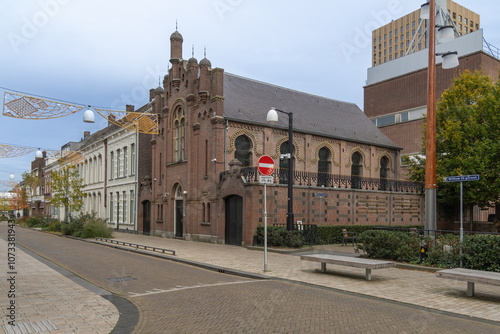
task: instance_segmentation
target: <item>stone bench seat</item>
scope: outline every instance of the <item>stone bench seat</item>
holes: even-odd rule
[[[314,255],[302,255],[300,258],[307,261],[320,262],[321,264],[321,271],[326,273],[326,264],[331,264],[347,266],[359,268],[363,268],[366,270],[365,275],[366,280],[371,280],[371,269],[378,269],[395,267],[395,263],[388,261],[379,260],[362,258],[345,256],[334,255],[324,254],[316,254]]]
[[[474,284],[477,283],[500,286],[500,273],[496,272],[483,271],[477,270],[458,268],[448,269],[438,271],[436,274],[438,278],[445,278],[468,282],[467,283],[467,297],[474,297]]]

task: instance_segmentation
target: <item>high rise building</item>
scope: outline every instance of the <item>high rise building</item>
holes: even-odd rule
[[[377,29],[372,32],[372,64],[375,66],[397,59],[411,53],[427,48],[426,25],[426,21],[420,20],[420,9],[416,10]],[[442,10],[437,18],[437,25],[454,25],[456,37],[461,36],[476,31],[480,29],[480,15],[450,0],[437,0],[437,8]]]

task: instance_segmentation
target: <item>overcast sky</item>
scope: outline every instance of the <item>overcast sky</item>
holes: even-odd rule
[[[213,67],[219,67],[230,73],[326,97],[355,103],[363,110],[363,90],[367,69],[371,64],[371,30],[420,8],[423,0],[296,1],[292,0],[187,0],[181,1],[157,0],[0,0],[0,94],[5,89],[79,104],[125,110],[125,104],[133,104],[137,108],[146,103],[149,89],[155,88],[166,73],[170,55],[170,36],[177,28],[184,38],[183,59],[191,58],[193,46],[195,56],[199,61],[204,55],[204,50]],[[0,116],[0,143],[59,150],[67,142],[80,140],[85,130],[94,132],[106,126],[107,122],[96,113],[96,124],[82,123],[83,111],[71,116],[50,120],[23,120]],[[498,15],[500,11],[500,2],[496,0],[458,0],[459,4],[481,15],[481,24],[487,42],[500,47],[500,33]],[[29,169],[35,153],[19,158],[0,158],[0,180],[8,180],[10,173],[14,173],[18,182],[22,172]]]

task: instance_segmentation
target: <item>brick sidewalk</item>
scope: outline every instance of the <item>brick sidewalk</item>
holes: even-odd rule
[[[3,310],[0,323],[0,333],[59,333],[63,334],[76,333],[109,333],[115,326],[119,317],[118,310],[111,302],[79,285],[68,278],[29,255],[16,246],[13,261],[14,267],[8,268],[8,245],[6,241],[0,238],[0,261],[2,268],[0,275],[0,285],[2,293],[0,297],[0,303]],[[15,327],[10,326],[6,310],[9,306],[12,300],[15,306]],[[12,283],[7,280],[13,278]]]
[[[363,269],[340,266],[328,266],[329,273],[322,273],[318,271],[320,264],[307,261],[301,261],[299,256],[269,252],[268,257],[268,268],[270,272],[264,273],[264,252],[252,250],[242,247],[195,242],[157,237],[114,232],[113,237],[118,240],[176,250],[177,258],[274,277],[303,282],[360,294],[458,314],[468,316],[495,321],[500,321],[500,291],[498,287],[481,284],[476,284],[476,295],[473,299],[466,297],[466,282],[437,278],[434,272],[398,269],[394,268],[375,270],[371,281],[365,281]],[[354,253],[353,246],[318,246],[316,250],[347,253]]]

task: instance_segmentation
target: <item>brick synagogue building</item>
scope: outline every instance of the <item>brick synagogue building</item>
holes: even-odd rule
[[[162,86],[150,91],[150,101],[154,113],[159,114],[159,133],[151,138],[152,160],[152,174],[139,180],[138,231],[147,234],[238,245],[251,245],[258,223],[263,223],[264,186],[259,183],[256,165],[260,156],[269,155],[275,162],[274,183],[267,186],[267,211],[269,224],[285,224],[287,215],[287,191],[289,158],[280,159],[281,155],[288,152],[288,116],[282,113],[277,124],[267,124],[266,119],[267,111],[273,107],[293,113],[293,144],[292,149],[294,218],[304,224],[329,225],[410,225],[423,224],[423,198],[420,192],[421,186],[400,180],[398,167],[400,148],[384,135],[355,104],[325,98],[276,86],[227,73],[221,68],[213,68],[209,60],[182,59],[183,36],[176,30],[171,36],[171,68],[164,78]],[[314,197],[319,192],[325,197]]]

